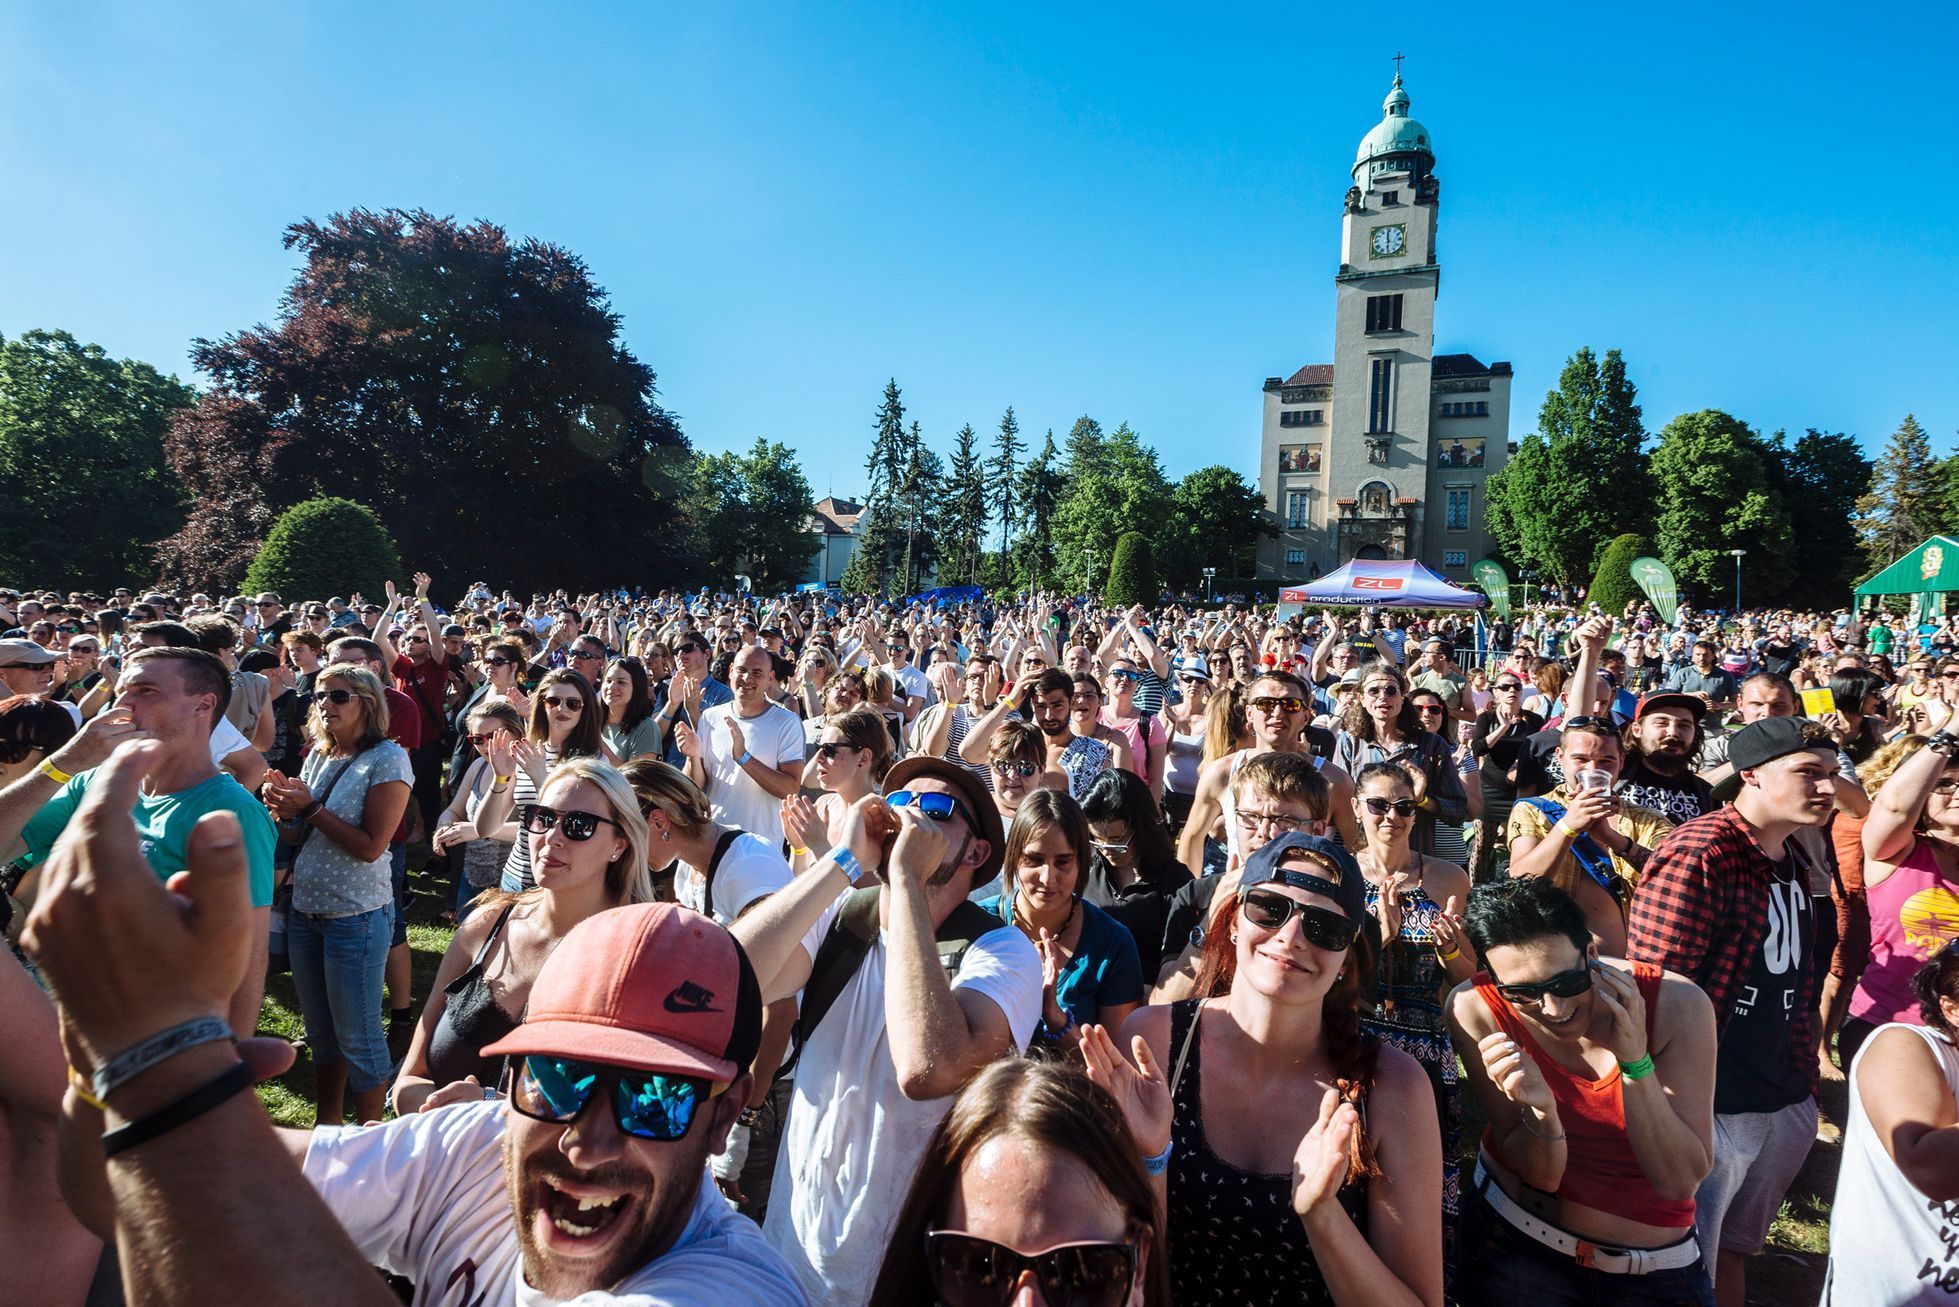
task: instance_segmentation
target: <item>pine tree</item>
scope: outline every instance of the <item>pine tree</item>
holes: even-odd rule
[[[868,486],[864,511],[858,523],[856,551],[842,581],[846,589],[859,593],[887,593],[891,584],[894,555],[902,551],[905,523],[898,502],[906,478],[909,453],[901,392],[894,379],[888,381],[876,416],[876,433],[867,461]]]
[[[938,551],[935,537],[944,477],[943,465],[938,455],[924,444],[919,423],[913,421],[907,434],[899,498],[904,516],[905,536],[903,563],[903,593],[909,594],[923,588],[926,581],[933,573]]]
[[[988,516],[988,473],[977,449],[977,434],[969,422],[958,431],[947,476],[940,518],[940,543],[947,563],[945,580],[960,583],[978,583]]]
[[[1025,529],[1020,541],[1015,569],[1020,585],[1028,589],[1046,588],[1052,583],[1055,563],[1053,526],[1063,487],[1058,467],[1059,453],[1051,427],[1039,453],[1023,466],[1019,474],[1016,495]]]
[[[1004,554],[1010,550],[1017,512],[1020,507],[1018,496],[1017,463],[1024,447],[1019,438],[1019,428],[1013,408],[1009,406],[1003,415],[995,441],[995,451],[986,468],[987,490],[999,512],[1001,531],[1000,550]]]
[[[1912,414],[1907,414],[1875,465],[1867,492],[1856,500],[1856,523],[1872,573],[1890,564],[1947,525],[1944,516],[1946,485],[1939,466],[1932,459],[1927,435]]]

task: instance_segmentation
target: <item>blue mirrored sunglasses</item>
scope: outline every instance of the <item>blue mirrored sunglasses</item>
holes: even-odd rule
[[[895,808],[912,807],[926,817],[941,820],[956,814],[977,830],[977,825],[956,798],[946,793],[899,790],[885,796],[886,803]]]
[[[509,1100],[520,1114],[549,1123],[570,1124],[582,1113],[601,1084],[610,1080],[615,1123],[623,1134],[664,1143],[681,1139],[688,1133],[699,1106],[712,1097],[706,1080],[669,1073],[642,1071],[534,1054],[518,1060]]]

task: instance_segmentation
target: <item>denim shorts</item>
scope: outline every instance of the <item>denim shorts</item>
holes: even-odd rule
[[[1603,1307],[1607,1304],[1646,1307],[1715,1307],[1711,1278],[1703,1261],[1685,1267],[1639,1275],[1615,1274],[1580,1266],[1575,1260],[1536,1242],[1503,1219],[1480,1194],[1466,1187],[1463,1200],[1455,1291],[1460,1307],[1517,1307],[1522,1304],[1550,1307]]]
[[[287,926],[288,955],[311,1055],[316,1066],[346,1059],[349,1087],[358,1094],[386,1083],[392,1068],[381,1016],[383,979],[394,910],[386,905],[367,912],[327,919],[291,912]]]

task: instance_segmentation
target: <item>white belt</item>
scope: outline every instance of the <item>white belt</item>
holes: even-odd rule
[[[1581,1266],[1609,1274],[1639,1275],[1688,1267],[1700,1259],[1700,1249],[1691,1230],[1677,1243],[1656,1249],[1625,1249],[1599,1246],[1530,1214],[1501,1188],[1490,1175],[1482,1157],[1478,1158],[1474,1180],[1477,1191],[1509,1225],[1544,1246],[1573,1259]]]

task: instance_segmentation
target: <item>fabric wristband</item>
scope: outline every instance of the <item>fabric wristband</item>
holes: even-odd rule
[[[137,1120],[103,1133],[101,1140],[105,1157],[109,1157],[157,1137],[208,1112],[235,1096],[253,1083],[253,1076],[247,1064],[241,1061],[235,1063],[219,1076],[171,1103]]]
[[[1166,1143],[1164,1148],[1159,1154],[1142,1159],[1146,1174],[1153,1177],[1161,1175],[1166,1172],[1174,1147],[1174,1135],[1172,1140]]]
[[[205,1015],[166,1029],[115,1055],[94,1070],[91,1082],[95,1097],[106,1100],[113,1090],[179,1052],[204,1043],[235,1039],[234,1035],[224,1018]]]
[[[752,759],[752,751],[745,750],[741,755],[734,759],[737,765],[745,767]]]
[[[858,860],[848,847],[839,846],[828,855],[834,866],[844,874],[849,882],[854,886],[862,873],[862,867]]]
[[[1649,1051],[1638,1060],[1633,1062],[1620,1061],[1619,1065],[1623,1078],[1627,1080],[1636,1080],[1648,1077],[1655,1073],[1655,1064]]]

